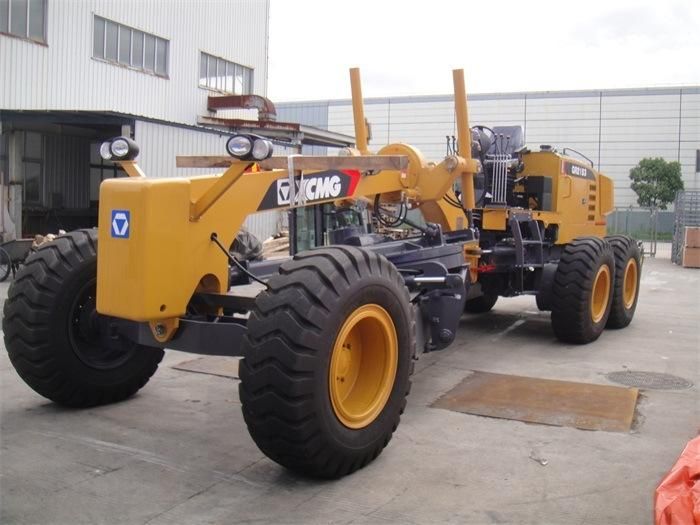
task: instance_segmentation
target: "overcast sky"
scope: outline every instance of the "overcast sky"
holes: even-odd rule
[[[437,94],[451,93],[451,69],[465,68],[468,90],[473,93],[596,88],[636,87],[700,84],[700,0],[589,0],[573,2],[559,1],[488,0],[476,1],[419,0],[271,0],[268,96],[274,101],[350,98],[348,67],[361,67],[364,97]]]

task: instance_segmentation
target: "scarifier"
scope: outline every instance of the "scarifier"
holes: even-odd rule
[[[388,443],[404,410],[417,354],[444,349],[453,343],[464,312],[481,313],[491,309],[499,296],[535,295],[539,309],[550,310],[554,334],[566,343],[590,343],[599,337],[605,327],[622,328],[631,322],[638,298],[641,258],[637,243],[624,236],[605,237],[607,216],[613,209],[613,183],[579,155],[569,156],[544,145],[534,152],[524,146],[521,128],[469,127],[463,71],[453,71],[457,133],[453,150],[439,164],[428,162],[416,148],[399,142],[370,153],[358,70],[352,69],[351,78],[356,145],[336,157],[312,156],[272,157],[272,143],[261,137],[239,134],[227,142],[228,157],[181,157],[180,165],[225,166],[223,174],[196,177],[146,178],[136,163],[137,145],[127,136],[103,143],[102,155],[116,162],[130,177],[103,181],[100,191],[99,229],[70,232],[31,255],[11,286],[4,310],[4,337],[12,364],[33,390],[58,403],[81,408],[126,399],[146,384],[168,348],[210,355],[242,356],[239,391],[243,415],[253,440],[266,455],[283,466],[311,476],[339,478],[373,461]],[[248,215],[274,209],[300,213],[309,208],[331,216],[316,234],[316,246],[283,260],[239,261],[227,251]],[[369,230],[358,210],[372,213],[382,224],[410,223],[420,234],[397,241]],[[408,210],[420,210],[423,221],[408,220]]]

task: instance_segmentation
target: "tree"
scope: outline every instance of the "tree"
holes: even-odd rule
[[[640,206],[665,210],[668,203],[674,200],[676,192],[684,188],[681,173],[681,166],[679,162],[668,162],[662,158],[643,158],[635,167],[630,170],[631,187],[638,196],[637,202]]]

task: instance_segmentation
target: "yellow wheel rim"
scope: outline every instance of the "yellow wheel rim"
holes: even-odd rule
[[[398,357],[398,341],[395,326],[388,312],[378,304],[367,304],[354,310],[343,324],[336,339],[331,357],[329,372],[329,392],[333,409],[340,422],[347,427],[354,429],[364,428],[373,422],[383,410],[390,396],[396,376]]]
[[[595,323],[599,322],[603,317],[607,308],[610,295],[611,279],[610,269],[607,265],[603,265],[599,269],[596,275],[593,286],[590,307],[592,320]]]
[[[622,293],[624,305],[626,309],[630,309],[633,305],[637,292],[638,270],[637,264],[635,258],[630,258],[625,268],[623,280],[623,288]]]

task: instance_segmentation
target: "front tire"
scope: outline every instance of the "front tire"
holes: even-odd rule
[[[8,253],[0,246],[0,282],[5,281],[9,275],[13,267],[12,261]]]
[[[363,467],[378,456],[390,440],[406,404],[416,347],[415,322],[404,282],[395,267],[383,256],[353,247],[330,247],[300,253],[280,267],[279,274],[268,280],[269,289],[258,295],[248,323],[248,332],[243,343],[245,359],[241,362],[239,391],[243,414],[252,438],[268,457],[287,468],[313,477],[338,478]]]
[[[30,254],[10,288],[4,308],[3,329],[6,348],[13,366],[25,382],[39,394],[59,404],[74,407],[87,407],[119,401],[129,397],[145,385],[155,371],[163,356],[162,349],[140,346],[117,337],[104,337],[104,320],[95,310],[97,251],[97,235],[95,230],[79,230],[59,237]]]
[[[489,312],[495,305],[498,299],[498,294],[484,294],[476,298],[470,299],[465,302],[464,311],[468,313],[479,314]]]
[[[634,316],[638,300],[641,271],[641,256],[638,245],[632,238],[622,235],[613,235],[605,238],[613,250],[615,261],[615,275],[612,304],[606,327],[616,329],[624,328],[630,324]]]
[[[615,263],[611,247],[605,240],[594,237],[582,237],[574,240],[565,246],[556,271],[552,287],[552,305],[551,320],[553,330],[558,339],[568,343],[584,344],[597,340],[605,327],[611,310],[613,285],[615,274]]]

